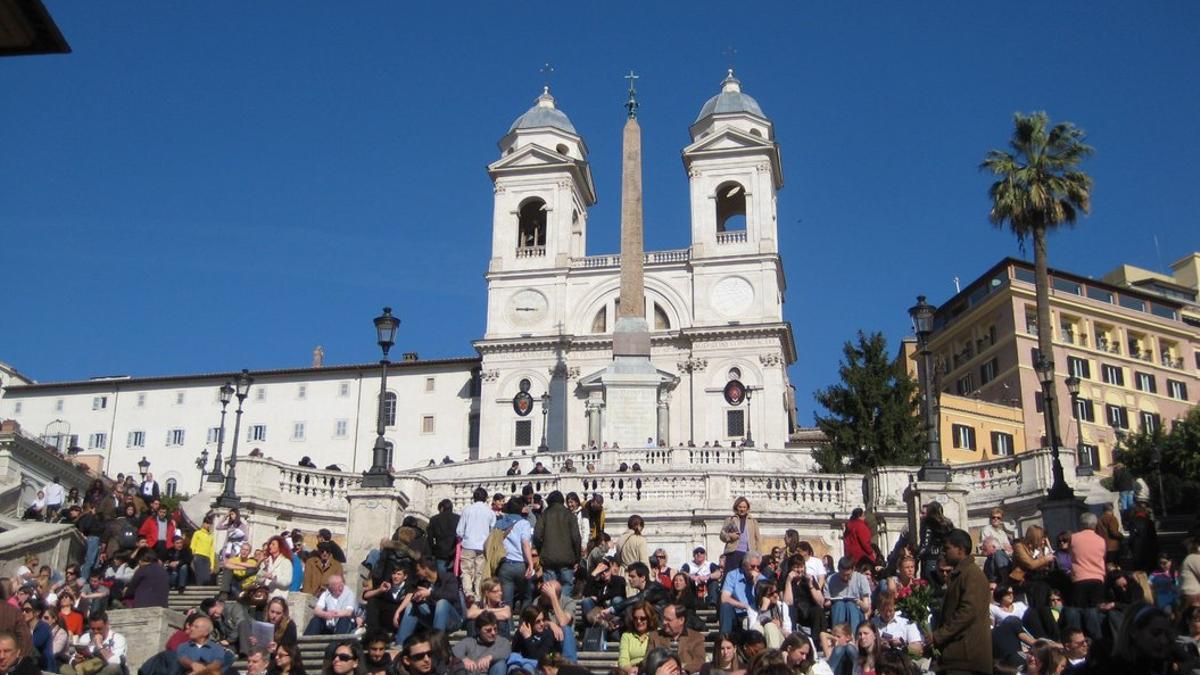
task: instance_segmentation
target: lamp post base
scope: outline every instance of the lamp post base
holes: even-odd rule
[[[394,484],[394,478],[388,471],[372,469],[364,472],[361,486],[365,488],[391,488]]]
[[[214,502],[215,507],[227,509],[241,508],[242,503],[239,496],[222,494]]]
[[[951,478],[950,468],[948,465],[938,462],[927,462],[918,470],[918,480],[925,482],[950,482]]]
[[[223,472],[216,472],[208,474],[206,481],[212,483],[222,483],[226,480]]]
[[[1073,500],[1075,496],[1074,490],[1064,483],[1057,483],[1052,485],[1047,494],[1047,499],[1054,501]]]

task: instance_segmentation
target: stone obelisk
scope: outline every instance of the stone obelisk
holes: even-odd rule
[[[626,104],[628,116],[623,133],[620,287],[619,307],[613,334],[613,361],[602,376],[605,392],[605,408],[604,439],[627,448],[643,447],[649,438],[657,441],[657,401],[660,376],[650,361],[650,338],[645,308],[643,214],[641,152],[641,133],[637,118],[638,105],[634,80],[638,77],[631,72],[627,77],[630,81],[629,98]]]

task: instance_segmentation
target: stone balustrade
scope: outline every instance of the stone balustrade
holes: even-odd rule
[[[83,494],[94,477],[84,466],[44,445],[41,440],[31,436],[18,427],[12,428],[6,422],[6,429],[0,433],[0,486],[22,485],[19,501],[23,504],[29,503],[35,496],[37,491],[54,477],[58,477],[65,491],[75,487]]]
[[[687,262],[690,258],[690,248],[648,252],[644,253],[644,262],[648,264]],[[590,256],[571,259],[571,266],[588,269],[596,268],[615,267],[620,266],[620,254],[615,254]],[[743,240],[746,236],[743,232]]]

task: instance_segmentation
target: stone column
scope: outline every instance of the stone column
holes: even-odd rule
[[[657,441],[666,441],[670,446],[669,429],[669,405],[664,395],[660,393],[659,400],[657,406]]]
[[[602,444],[602,427],[601,423],[604,404],[600,392],[594,392],[586,403],[586,412],[588,419],[588,438],[589,446],[594,443],[598,449]]]
[[[378,548],[381,540],[390,538],[402,521],[409,503],[409,497],[396,486],[373,488],[356,488],[349,490],[347,495],[348,505],[346,532],[346,583],[357,592],[363,587],[358,573],[360,564],[372,549]]]

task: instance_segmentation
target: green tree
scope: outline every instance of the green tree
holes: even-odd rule
[[[1036,303],[1040,354],[1050,355],[1052,334],[1049,301],[1049,286],[1046,235],[1061,225],[1073,225],[1080,211],[1089,212],[1092,183],[1091,177],[1078,169],[1081,162],[1095,151],[1085,143],[1085,133],[1068,122],[1052,125],[1045,111],[1025,115],[1018,112],[1014,116],[1014,130],[1007,151],[992,149],[979,167],[997,177],[988,192],[992,204],[988,218],[997,227],[1009,227],[1023,250],[1026,239],[1032,239],[1034,248]],[[1053,433],[1058,437],[1057,430],[1047,430],[1047,436]]]
[[[1126,464],[1135,475],[1144,478],[1151,488],[1152,506],[1158,509],[1165,494],[1168,512],[1195,511],[1200,501],[1200,407],[1193,407],[1185,418],[1174,423],[1169,431],[1160,428],[1152,432],[1142,431],[1124,436],[1114,449],[1114,456]],[[1160,495],[1158,478],[1161,473],[1162,496]]]
[[[889,358],[886,341],[881,333],[865,334],[859,330],[856,344],[847,341],[843,348],[844,359],[839,370],[841,382],[815,393],[816,401],[830,412],[828,416],[814,415],[817,425],[831,440],[830,446],[817,451],[814,456],[823,471],[837,473],[845,471],[863,472],[872,467],[887,465],[920,465],[925,459],[924,435],[920,422],[917,384],[907,373],[901,360]]]

